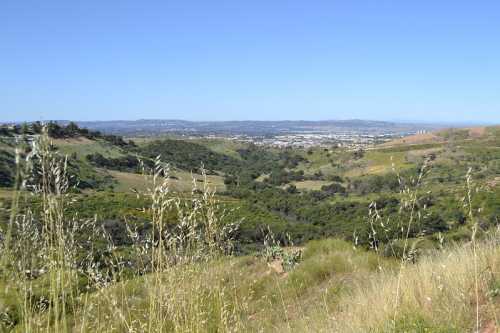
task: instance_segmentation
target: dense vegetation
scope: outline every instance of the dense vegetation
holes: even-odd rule
[[[190,171],[199,171],[202,166],[210,172],[217,170],[228,172],[238,167],[242,167],[240,161],[225,155],[217,153],[203,146],[190,142],[178,140],[165,139],[151,142],[141,147],[139,151],[141,154],[152,159],[158,156],[178,168]]]
[[[0,187],[8,187],[13,186],[14,173],[15,165],[14,161],[15,157],[11,152],[7,151],[0,151]]]
[[[136,173],[141,171],[141,165],[140,161],[137,156],[132,155],[128,154],[117,158],[107,158],[97,152],[90,154],[86,155],[86,160],[91,164],[97,167],[106,169],[123,171],[132,172]],[[151,160],[144,160],[148,162]]]
[[[158,156],[178,170],[200,173],[202,164],[208,174],[223,175],[226,189],[218,194],[230,199],[224,202],[228,209],[239,209],[236,217],[246,220],[238,234],[241,250],[251,249],[264,240],[263,230],[269,227],[281,241],[288,238],[297,244],[313,239],[328,237],[339,237],[349,240],[356,240],[361,244],[369,245],[367,217],[370,203],[374,203],[380,214],[391,222],[402,218],[397,208],[401,203],[401,192],[406,188],[419,187],[422,193],[429,191],[418,202],[416,209],[425,213],[425,218],[415,224],[408,236],[422,237],[436,243],[436,234],[443,233],[452,239],[465,238],[471,231],[466,229],[467,217],[459,203],[464,193],[465,178],[468,168],[481,185],[488,185],[500,174],[499,131],[492,127],[483,137],[471,139],[462,131],[443,132],[443,142],[431,144],[404,145],[380,148],[374,151],[315,148],[305,149],[277,149],[248,145],[236,147],[231,153],[220,150],[216,152],[198,142],[173,139],[155,139],[137,145],[120,137],[109,136],[79,128],[73,123],[63,126],[49,122],[48,133],[53,138],[85,137],[93,142],[87,150],[75,149],[85,144],[79,143],[65,148],[70,154],[68,171],[73,185],[80,189],[112,190],[117,181],[107,170],[116,170],[125,173],[141,173],[144,168],[152,168],[154,159]],[[474,204],[482,208],[481,228],[487,230],[497,225],[500,206],[497,186],[481,192],[481,201]],[[13,185],[14,156],[13,143],[8,148],[0,150],[0,175],[3,186]],[[15,135],[34,135],[41,132],[40,124],[36,123],[2,130],[5,138]],[[395,222],[384,230],[385,238],[392,239],[398,236],[399,225]],[[385,167],[385,172],[370,172],[372,163],[378,163]],[[108,194],[102,194],[100,212],[106,211]],[[112,218],[120,221],[125,214],[123,209]],[[95,194],[81,198],[82,202],[92,201]],[[125,200],[133,205],[133,197]],[[352,170],[361,170],[356,175]],[[83,205],[93,206],[90,202]],[[422,181],[416,184],[420,176]]]
[[[10,137],[18,135],[40,135],[44,126],[50,138],[63,138],[84,137],[90,139],[102,139],[118,146],[135,146],[133,141],[126,142],[121,136],[104,134],[98,131],[93,131],[85,128],[81,128],[73,122],[69,122],[66,126],[62,125],[52,121],[45,124],[38,122],[34,122],[29,124],[25,123],[21,125],[14,125],[10,126],[0,125],[0,135],[3,136]]]

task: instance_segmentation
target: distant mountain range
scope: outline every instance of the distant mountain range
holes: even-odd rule
[[[76,121],[79,126],[112,134],[127,135],[143,135],[150,136],[162,134],[209,135],[243,135],[258,136],[303,133],[337,133],[380,134],[403,134],[414,133],[418,131],[428,131],[444,127],[438,124],[401,123],[381,121],[359,120],[355,119],[351,120],[302,121],[292,121],[288,120],[280,121],[197,121],[154,119],[143,119],[145,120],[87,121]],[[63,125],[70,121],[57,121]]]

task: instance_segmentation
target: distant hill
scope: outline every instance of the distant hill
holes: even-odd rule
[[[129,135],[155,135],[167,133],[190,135],[205,135],[209,134],[230,135],[274,135],[296,133],[342,133],[377,134],[388,133],[404,135],[421,131],[435,130],[444,126],[435,124],[402,123],[365,120],[336,120],[312,121],[194,121],[159,119],[145,119],[132,121],[119,120],[113,121],[82,121],[76,122],[79,126],[112,134]],[[69,121],[57,121],[63,125]]]

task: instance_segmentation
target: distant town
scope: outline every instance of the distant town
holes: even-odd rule
[[[424,133],[427,131],[423,130],[418,132],[393,133],[376,134],[342,133],[329,134],[319,133],[299,133],[270,136],[232,135],[208,135],[203,137],[210,139],[227,139],[239,142],[253,143],[255,145],[279,148],[285,148],[289,147],[296,148],[323,147],[328,148],[334,147],[352,149],[356,149],[365,148],[377,144],[387,142],[395,138],[398,138],[418,133]],[[199,137],[190,136],[189,138],[194,139]]]
[[[398,138],[419,133],[425,133],[442,127],[442,125],[433,124],[399,123],[379,121],[358,120],[298,121],[207,121],[161,120],[148,120],[126,121],[116,120],[118,121],[75,121],[79,126],[107,134],[122,135],[130,138],[139,137],[164,136],[173,136],[185,139],[224,139],[264,146],[279,148],[305,148],[317,146],[332,148],[340,147],[348,149],[363,149]],[[60,120],[55,122],[67,125],[70,121]],[[16,125],[11,123],[6,126]]]

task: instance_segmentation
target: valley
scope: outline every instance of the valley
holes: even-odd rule
[[[0,146],[1,162],[0,219],[3,238],[10,234],[20,242],[26,242],[22,221],[33,215],[34,228],[49,217],[43,211],[60,201],[60,215],[84,229],[74,234],[73,265],[81,286],[71,292],[72,297],[88,295],[87,306],[68,299],[74,308],[70,325],[90,331],[103,329],[104,321],[80,322],[86,315],[97,316],[89,306],[108,307],[108,302],[125,302],[132,297],[142,300],[134,307],[123,305],[120,309],[132,316],[115,323],[120,329],[138,323],[149,302],[162,301],[143,294],[151,288],[164,288],[155,278],[168,279],[172,288],[164,295],[179,306],[199,306],[201,310],[168,310],[166,324],[183,331],[187,326],[203,331],[209,327],[226,327],[226,319],[246,331],[302,329],[312,324],[319,331],[353,331],[386,325],[389,312],[379,312],[365,323],[353,321],[350,328],[338,324],[327,314],[333,311],[343,318],[342,309],[349,307],[348,317],[361,309],[345,299],[351,292],[360,297],[360,285],[373,294],[381,292],[367,281],[376,285],[395,284],[400,266],[410,271],[437,270],[440,261],[461,260],[470,264],[472,254],[459,248],[477,238],[490,261],[498,263],[497,249],[487,250],[497,236],[500,214],[500,127],[444,129],[375,141],[353,147],[337,143],[289,144],[281,145],[266,141],[236,140],[232,137],[166,135],[125,137],[82,128],[73,123],[43,125],[35,123],[16,127],[3,126]],[[35,301],[50,297],[41,277],[29,279],[5,294],[9,301],[0,304],[4,327],[17,328],[27,325],[12,292],[28,293]],[[408,303],[412,313],[401,312],[395,325],[408,329],[419,325],[433,329],[452,319],[448,314],[438,317]],[[157,270],[154,256],[144,262],[143,256],[159,246],[166,251],[164,260],[190,260],[185,264],[169,264]],[[83,257],[92,252],[93,274],[101,274],[105,287],[98,287],[86,270],[87,264]],[[167,234],[164,245],[146,246],[163,223]],[[54,165],[65,164],[52,176],[36,169],[45,159]],[[465,308],[463,321],[453,320],[457,332],[471,324]],[[206,294],[176,295],[176,290],[196,288]],[[223,318],[211,312],[221,310],[228,305],[233,311]],[[449,275],[450,293],[462,288]],[[426,271],[419,282],[428,285],[432,276]],[[37,286],[41,298],[31,294],[27,286]],[[37,174],[48,179],[51,189],[39,182]],[[35,322],[46,322],[44,311],[33,310],[41,315]],[[228,289],[216,279],[231,281],[234,285]],[[179,321],[176,316],[187,314],[190,322]],[[66,177],[63,194],[57,183]],[[229,292],[235,299],[228,299],[220,292]],[[418,292],[405,284],[406,293]],[[43,193],[57,201],[46,202]],[[120,295],[114,294],[118,286],[124,288]],[[264,326],[252,323],[258,317]],[[289,321],[281,321],[284,310]],[[203,280],[210,281],[211,286],[202,285]],[[82,286],[91,292],[82,294]],[[497,306],[495,298],[489,306]],[[7,276],[2,283],[11,283]],[[441,274],[455,274],[449,270]],[[45,153],[36,152],[43,147]]]

